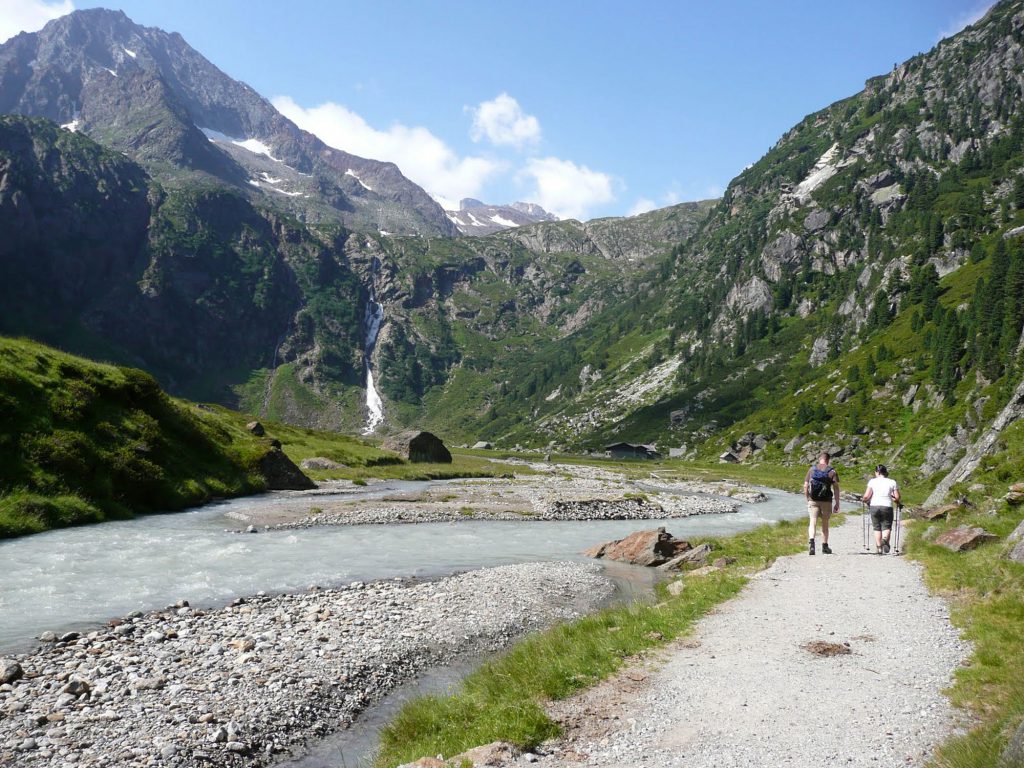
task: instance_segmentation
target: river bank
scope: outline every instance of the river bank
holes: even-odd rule
[[[22,672],[0,688],[0,765],[37,766],[136,766],[265,765],[304,741],[347,726],[360,710],[424,668],[446,663],[463,654],[500,648],[525,633],[593,610],[612,590],[597,566],[575,563],[533,563],[485,569],[426,583],[386,581],[297,594],[240,599],[221,609],[201,610],[184,605],[112,621],[109,627],[80,636],[73,632],[32,652],[10,657]]]
[[[346,498],[352,489],[347,486],[336,486],[341,493],[328,498],[321,490],[292,495],[293,503],[272,509],[256,508],[234,511],[230,516],[247,526],[277,530],[336,525],[396,524],[463,521],[467,520],[532,521],[661,520],[736,512],[743,503],[758,503],[768,498],[759,490],[736,483],[683,481],[656,475],[638,480],[605,468],[583,465],[496,460],[499,464],[528,467],[529,473],[513,477],[475,478],[449,481],[420,490],[385,493],[376,498]]]

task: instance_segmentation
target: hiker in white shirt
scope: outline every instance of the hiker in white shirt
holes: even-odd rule
[[[890,550],[889,541],[893,524],[894,514],[894,506],[900,503],[900,493],[897,483],[888,477],[888,471],[886,467],[880,464],[875,468],[875,477],[869,481],[862,499],[868,505],[875,537],[876,552],[880,554],[887,554]]]

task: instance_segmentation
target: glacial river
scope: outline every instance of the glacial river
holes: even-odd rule
[[[227,532],[240,526],[228,513],[256,507],[309,506],[315,500],[286,493],[272,493],[208,505],[194,510],[49,532],[0,543],[0,650],[26,650],[43,630],[82,630],[113,617],[164,607],[184,598],[194,606],[212,606],[261,591],[282,592],[394,577],[435,577],[473,568],[529,561],[582,560],[581,550],[639,529],[664,526],[677,537],[730,534],[772,521],[801,518],[805,513],[798,496],[766,489],[770,500],[759,504],[744,504],[736,514],[707,515],[661,521],[519,522],[475,521],[397,525],[340,526],[243,534]],[[420,490],[440,483],[380,482],[358,493],[345,492],[344,499],[373,498],[396,491]]]

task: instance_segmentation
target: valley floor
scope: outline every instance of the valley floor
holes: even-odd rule
[[[865,554],[858,519],[832,530],[833,556],[803,554],[782,558],[752,579],[741,595],[702,620],[694,633],[577,697],[551,705],[552,717],[566,728],[562,738],[543,747],[539,765],[751,768],[755,766],[920,766],[957,725],[955,713],[942,691],[951,684],[953,672],[969,656],[970,648],[951,625],[946,601],[927,592],[919,565],[901,557]],[[804,646],[817,640],[840,645],[840,655],[818,656]]]

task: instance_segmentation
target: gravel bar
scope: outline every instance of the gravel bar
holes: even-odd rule
[[[673,519],[705,514],[735,513],[739,506],[732,501],[715,498],[690,496],[659,498],[658,503],[640,499],[596,499],[555,501],[546,505],[539,511],[517,511],[461,509],[453,505],[431,505],[427,506],[374,504],[337,511],[326,511],[290,522],[267,526],[271,530],[305,528],[326,525],[406,524],[449,522],[472,520],[511,521],[521,522],[532,521],[654,520]]]
[[[612,587],[597,565],[562,562],[513,565],[484,569],[425,583],[395,580],[276,596],[257,595],[214,610],[195,610],[186,604],[110,622],[110,627],[80,636],[70,632],[32,652],[0,660],[0,715],[0,766],[262,766],[276,761],[309,740],[348,726],[361,710],[429,666],[445,664],[464,654],[499,649],[525,633],[586,613],[611,594]]]

